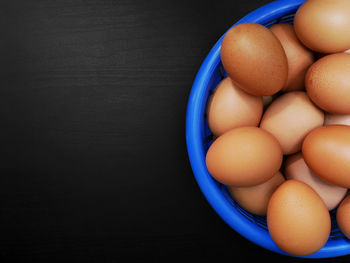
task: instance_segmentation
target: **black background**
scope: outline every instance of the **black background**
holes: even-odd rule
[[[47,262],[126,262],[122,258],[168,262],[172,259],[204,261],[223,260],[242,262],[278,259],[287,262],[300,262],[305,260],[282,256],[259,247],[243,238],[224,223],[209,205],[197,186],[188,161],[185,143],[185,115],[187,100],[194,77],[201,63],[218,38],[237,20],[258,7],[270,1],[264,0],[195,1],[78,0],[38,0],[34,1],[0,0],[1,31],[0,130],[1,177],[0,186],[0,261],[5,262],[27,262],[31,260]],[[326,262],[350,262],[350,257],[340,257]]]

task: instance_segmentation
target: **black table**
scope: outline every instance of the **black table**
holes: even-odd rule
[[[185,143],[185,111],[190,88],[199,66],[214,43],[231,25],[246,14],[269,1],[265,0],[198,1],[62,0],[58,1],[40,0],[32,1],[2,0],[0,4],[2,37],[0,41],[1,49],[0,118],[1,122],[0,241],[0,262],[65,262],[70,259],[79,262],[118,262],[122,258],[167,262],[171,259],[195,259],[201,261],[218,259],[230,262],[247,262],[254,259],[275,259],[287,262],[305,261],[278,255],[259,247],[243,238],[224,223],[209,205],[197,186],[188,161]],[[350,257],[340,257],[338,261],[348,262]]]

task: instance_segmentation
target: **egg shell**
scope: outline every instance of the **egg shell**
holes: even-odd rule
[[[308,0],[304,3],[303,3],[297,11],[294,18],[294,26],[296,34],[302,43],[309,48],[315,51],[323,53],[332,53],[344,51],[350,48],[350,1],[348,0]]]
[[[311,187],[304,183],[296,180],[285,180],[275,191],[271,197],[268,205],[267,214],[267,220],[268,230],[273,240],[283,251],[296,256],[306,256],[314,253],[324,246],[328,239],[331,228],[331,219],[327,208],[320,197]]]
[[[231,28],[224,36],[221,47],[221,59],[224,67],[229,77],[242,89],[248,93],[257,96],[264,96],[273,95],[283,88],[287,80],[288,68],[286,55],[280,42],[269,29],[261,25],[253,23],[242,23]]]
[[[346,188],[350,188],[350,126],[342,125],[328,125],[315,129],[308,134],[303,143],[302,148],[302,154],[307,165],[315,174],[326,182]]]
[[[314,54],[299,41],[295,33],[292,25],[282,23],[284,24],[277,24],[273,25],[270,29],[280,41],[283,47],[287,57],[288,65],[288,75],[287,82],[281,91],[287,92],[292,91],[303,90],[305,87],[304,83],[305,81],[305,76],[308,69],[314,61]]]
[[[324,122],[324,113],[312,103],[305,92],[299,91],[292,92],[289,92],[284,94],[272,102],[272,104],[268,107],[263,115],[260,125],[260,127],[274,135],[281,145],[284,153],[286,155],[295,153],[301,150],[303,140],[308,133],[313,129],[322,126]]]
[[[331,210],[337,207],[339,203],[343,200],[347,192],[347,188],[345,188],[330,184],[324,181],[314,174],[308,167],[305,162],[301,153],[298,153],[287,157],[284,163],[284,173],[287,180],[295,179],[303,182],[307,184],[315,190],[319,195],[322,199],[326,205],[328,210]]]
[[[238,187],[228,186],[228,190],[231,195],[236,202],[243,208],[249,212],[257,215],[264,216],[266,215],[267,208],[269,200],[271,196],[278,186],[285,181],[283,175],[278,171],[272,178],[265,182],[261,184],[255,186],[247,187]]]
[[[209,101],[207,108],[207,118],[209,127],[213,134],[219,136],[230,129],[243,126],[258,126],[262,116],[263,108],[263,102],[262,97],[253,96],[243,91],[234,84],[230,78],[225,78],[219,83]]]
[[[305,81],[307,94],[314,103],[327,112],[335,114],[350,114],[350,91],[349,87],[350,77],[350,54],[344,53],[338,53],[323,57],[314,63],[309,69],[306,75]]]
[[[226,185],[240,187],[257,185],[265,182],[274,176],[281,167],[283,157],[281,148],[277,140],[269,133],[257,127],[239,127],[231,130],[218,137],[211,145],[206,155],[206,163],[209,173],[218,181]]]
[[[348,115],[341,115],[326,113],[325,116],[325,120],[324,125],[334,125],[334,124],[349,125],[350,127],[350,114]]]
[[[337,210],[336,215],[336,220],[339,228],[344,235],[349,239],[350,239],[350,195],[347,195],[344,199],[340,204]]]

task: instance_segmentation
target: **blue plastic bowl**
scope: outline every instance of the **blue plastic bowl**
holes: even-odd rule
[[[271,238],[268,231],[266,221],[266,217],[256,216],[246,211],[235,202],[228,193],[226,187],[212,178],[207,169],[205,161],[206,153],[212,141],[212,134],[208,127],[205,116],[205,111],[208,99],[211,93],[219,82],[226,76],[220,60],[220,49],[223,35],[211,50],[201,66],[194,81],[189,98],[186,117],[186,137],[188,154],[194,175],[201,190],[210,204],[221,218],[231,227],[237,232],[249,240],[262,247],[281,254],[289,255],[278,247]],[[279,0],[266,5],[252,12],[237,22],[235,25],[246,22],[252,22],[261,24],[267,26],[277,23],[287,22],[292,24],[295,12],[298,8],[305,0]],[[350,240],[345,237],[340,231],[336,223],[335,216],[335,211],[331,211],[332,225],[331,233],[325,246],[315,253],[305,257],[312,258],[320,258],[335,257],[350,254]]]

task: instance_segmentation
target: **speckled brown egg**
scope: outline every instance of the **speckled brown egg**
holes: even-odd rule
[[[265,182],[261,184],[255,186],[247,187],[238,187],[228,186],[228,190],[231,195],[236,202],[243,208],[249,212],[257,215],[264,216],[266,215],[267,208],[270,197],[280,184],[284,182],[285,180],[283,176],[280,172],[277,172],[272,178]]]
[[[297,35],[301,42],[309,48],[315,51],[323,53],[332,53],[344,51],[350,48],[350,0],[308,0],[303,4],[302,4],[295,14],[294,23],[294,27]]]
[[[267,28],[261,25],[254,23],[244,23],[232,27],[224,36],[221,47],[221,59],[224,67],[229,77],[242,89],[248,93],[257,96],[266,96],[275,94],[283,88],[287,80],[288,68],[287,58],[284,50],[280,42],[272,32]]]
[[[314,54],[299,41],[295,33],[292,25],[288,24],[274,24],[270,29],[280,41],[285,51],[287,57],[288,65],[288,76],[287,81],[285,85],[282,90],[286,92],[292,91],[303,90],[305,87],[304,83],[307,70],[311,65],[314,61]]]
[[[311,187],[304,183],[296,180],[287,180],[281,184],[273,194],[269,202],[267,212],[267,220],[268,230],[273,240],[283,251],[296,256],[304,256],[312,254],[316,252],[324,246],[328,239],[331,228],[331,222],[330,215],[326,206],[320,197]]]
[[[243,126],[258,126],[263,112],[263,102],[262,97],[253,96],[243,91],[234,84],[230,78],[226,78],[219,83],[209,101],[207,108],[207,118],[209,127],[215,136],[219,136],[230,129]]]
[[[239,187],[254,186],[265,182],[271,178],[278,172],[281,166],[283,157],[281,147],[277,140],[269,133],[257,127],[239,127],[231,130],[218,137],[211,145],[206,155],[206,163],[209,173],[218,181],[226,185]]]
[[[313,129],[322,126],[324,122],[324,113],[311,102],[305,92],[299,91],[295,91],[286,93],[274,100],[270,106],[268,107],[263,115],[260,125],[261,128],[271,133],[278,140],[282,147],[283,153],[287,155],[295,153],[301,150],[303,140],[308,133]]]
[[[346,188],[350,188],[350,126],[342,125],[328,125],[315,129],[308,134],[303,143],[302,148],[302,153],[305,161],[308,166],[315,174],[326,182]]]
[[[314,103],[327,112],[335,114],[350,114],[350,90],[349,86],[350,80],[350,54],[344,53],[338,53],[323,57],[314,63],[307,72],[305,82],[307,94]]]

